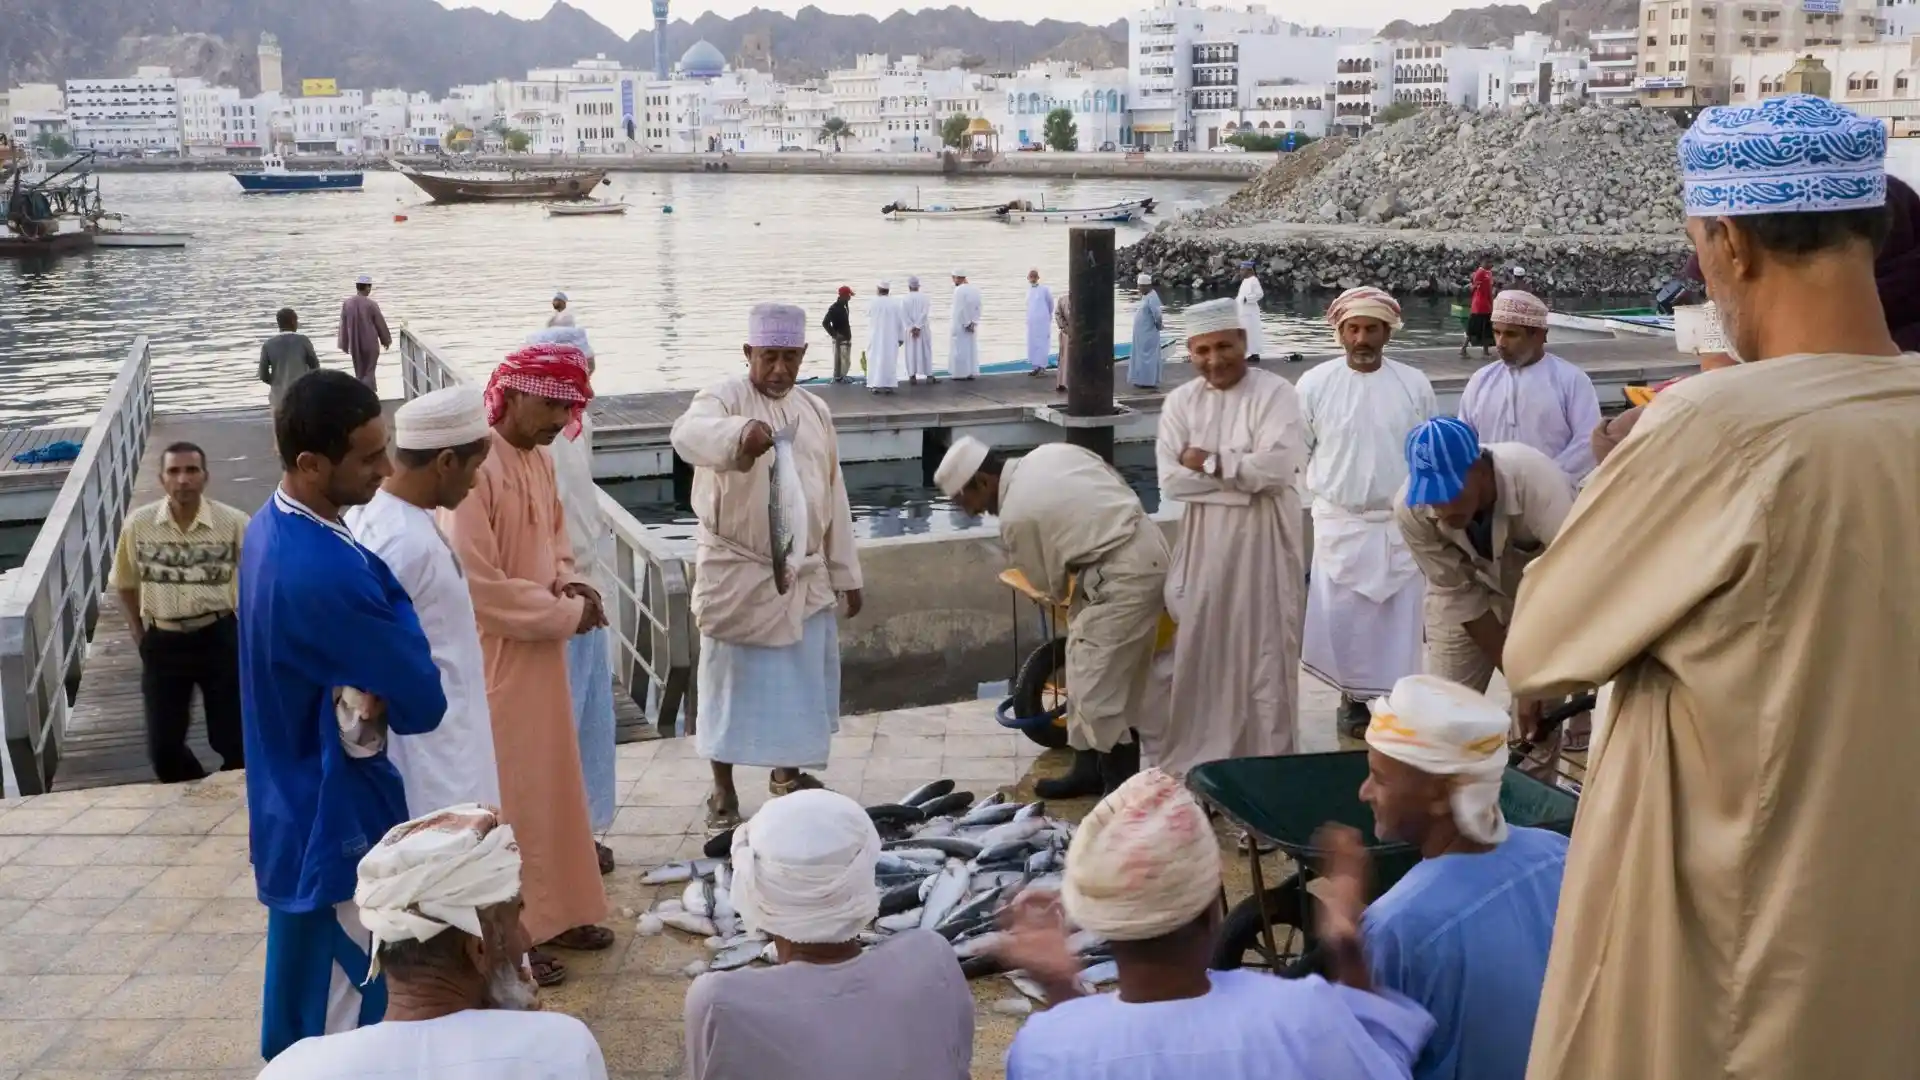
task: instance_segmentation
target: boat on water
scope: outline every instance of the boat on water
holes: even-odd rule
[[[56,255],[88,250],[94,246],[94,225],[103,215],[98,182],[90,167],[95,153],[88,149],[57,169],[35,159],[16,156],[0,176],[0,198],[4,198],[4,231],[0,231],[0,257],[25,257]]]
[[[423,172],[397,160],[390,159],[391,166],[426,193],[434,202],[449,203],[507,201],[549,201],[590,199],[596,188],[606,182],[607,169],[591,169],[549,173],[528,173],[514,172],[503,175],[457,175]]]
[[[1548,316],[1549,327],[1585,331],[1616,336],[1624,334],[1648,336],[1672,336],[1675,332],[1674,317],[1653,307],[1642,307],[1576,312],[1551,311]],[[1456,303],[1449,309],[1453,317],[1465,323],[1469,315],[1467,306]]]
[[[185,248],[193,234],[185,233],[107,229],[95,231],[93,235],[93,245],[98,248]]]
[[[230,173],[246,193],[290,193],[320,191],[362,191],[364,175],[361,171],[341,172],[320,172],[292,171],[287,168],[284,159],[277,155],[269,155],[261,159],[261,167],[256,171]]]
[[[1124,223],[1154,211],[1154,198],[1140,198],[1096,207],[1080,208],[1053,208],[1037,206],[1026,200],[1015,200],[999,204],[962,207],[909,207],[897,202],[882,206],[881,213],[890,220],[947,219],[993,219],[1015,222],[1086,223]]]
[[[549,216],[558,217],[610,216],[624,215],[629,208],[624,202],[607,202],[589,201],[584,203],[569,204],[563,203],[550,205],[546,208]]]

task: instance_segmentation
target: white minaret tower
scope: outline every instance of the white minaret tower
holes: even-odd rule
[[[257,50],[261,93],[278,93],[284,92],[284,82],[281,49],[278,45],[276,36],[270,33],[261,33]]]

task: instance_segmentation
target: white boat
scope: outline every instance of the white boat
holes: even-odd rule
[[[949,219],[996,219],[1007,213],[1013,204],[1006,203],[980,206],[958,207],[937,206],[923,208],[906,206],[899,203],[890,203],[882,207],[882,215],[890,220],[910,220],[930,218]]]
[[[1649,314],[1641,315],[1598,313],[1586,315],[1556,311],[1548,314],[1549,327],[1587,331],[1617,337],[1624,335],[1670,337],[1675,333],[1674,317],[1670,315]]]
[[[94,246],[98,248],[185,248],[192,237],[191,233],[108,230],[101,230],[94,233]]]
[[[547,206],[548,215],[565,217],[582,216],[624,215],[629,207],[623,202],[608,203],[602,202],[588,202],[577,204],[551,204]]]
[[[1017,222],[1068,223],[1126,223],[1153,211],[1155,201],[1151,198],[1142,198],[1098,207],[1084,208],[1035,208],[1031,207],[1011,208],[1003,215],[1004,220]]]

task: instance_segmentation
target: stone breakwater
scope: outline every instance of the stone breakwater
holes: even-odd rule
[[[1229,291],[1238,279],[1241,260],[1254,260],[1265,291],[1303,294],[1339,291],[1368,284],[1402,295],[1465,294],[1470,274],[1484,257],[1503,272],[1518,266],[1534,289],[1545,295],[1649,295],[1679,270],[1691,248],[1684,235],[1656,234],[1530,236],[1513,233],[1469,233],[1272,223],[1228,229],[1199,228],[1170,223],[1116,254],[1119,280],[1126,282],[1142,271],[1168,286],[1195,286],[1208,291]]]

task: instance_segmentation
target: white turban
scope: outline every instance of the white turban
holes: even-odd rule
[[[747,345],[751,347],[784,348],[799,348],[806,346],[806,317],[803,309],[795,305],[776,303],[760,303],[750,310]]]
[[[569,297],[564,291],[556,291],[552,300],[563,302],[568,301]]]
[[[879,290],[890,290],[891,286],[890,281],[886,280],[881,280],[877,286]]]
[[[920,279],[916,276],[910,276],[907,280],[907,285],[910,290],[917,290],[920,286]]]
[[[1396,331],[1403,326],[1400,305],[1390,294],[1383,290],[1368,286],[1361,286],[1342,293],[1330,304],[1327,317],[1329,324],[1338,332],[1346,320],[1358,317],[1375,318]]]
[[[1139,273],[1136,278],[1136,284],[1142,286],[1148,285],[1152,284],[1153,280],[1152,275],[1145,273]]]
[[[951,445],[936,470],[935,485],[949,498],[955,498],[976,473],[989,452],[989,447],[979,439],[969,436],[962,436]]]
[[[395,826],[360,860],[354,897],[362,923],[372,935],[369,953],[374,958],[368,979],[377,973],[379,948],[383,943],[430,940],[451,927],[480,938],[479,910],[507,902],[521,893],[521,857],[511,826],[500,823],[496,810],[470,803],[438,811]]]
[[[527,336],[525,343],[529,345],[544,344],[557,344],[569,346],[578,350],[585,357],[590,360],[594,359],[595,355],[585,330],[576,326],[569,316],[569,321],[534,331]]]
[[[960,278],[964,278],[968,276],[964,270],[953,270],[950,275],[951,277]]]
[[[465,446],[488,437],[489,429],[482,390],[476,384],[459,384],[432,391],[407,402],[396,411],[394,441],[398,449],[428,451]]]
[[[1456,777],[1450,796],[1455,822],[1462,834],[1479,843],[1497,844],[1506,839],[1507,827],[1498,804],[1508,757],[1507,735],[1511,723],[1508,713],[1477,691],[1433,675],[1413,675],[1398,680],[1389,696],[1370,703],[1372,718],[1365,739],[1372,749],[1430,775]]]
[[[1541,328],[1547,328],[1549,310],[1546,304],[1534,295],[1523,290],[1504,290],[1497,294],[1493,302],[1491,317],[1493,323]]]
[[[836,943],[851,940],[878,915],[880,897],[873,877],[881,843],[872,821],[861,806],[844,795],[823,789],[803,790],[771,800],[733,834],[731,854],[733,873],[729,898],[747,927],[797,943]]]
[[[1237,301],[1231,299],[1216,299],[1189,307],[1181,314],[1188,339],[1205,334],[1242,329],[1239,321]]]
[[[1156,938],[1185,926],[1218,900],[1221,881],[1219,845],[1200,804],[1178,781],[1158,768],[1147,768],[1129,779],[1085,816],[1070,845],[1060,898],[1070,919],[1079,926],[1116,942]]]

